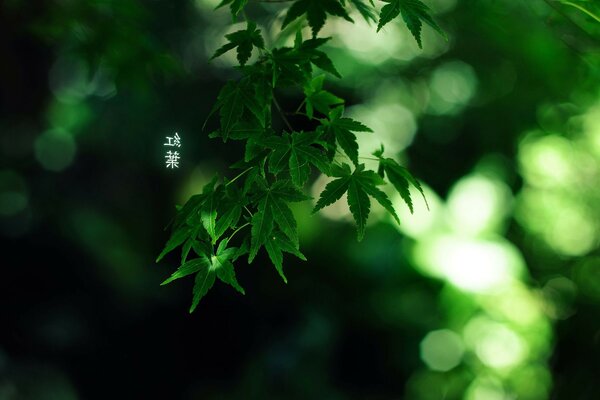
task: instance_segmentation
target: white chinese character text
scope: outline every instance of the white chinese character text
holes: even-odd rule
[[[173,146],[177,147],[181,147],[181,140],[178,134],[176,132],[174,137],[169,137],[167,136],[166,138],[168,142],[163,144],[165,145],[163,146],[169,146],[173,147]]]
[[[167,151],[166,156],[165,154],[166,162],[166,167],[174,169],[179,167],[179,159],[180,157],[178,152],[176,151]]]

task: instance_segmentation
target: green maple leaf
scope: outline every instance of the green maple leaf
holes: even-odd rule
[[[317,49],[329,41],[332,37],[322,38],[314,38],[302,41],[301,31],[298,31],[296,35],[294,48],[297,53],[305,56],[311,63],[325,71],[330,73],[336,77],[341,78],[341,76],[330,59],[327,54]]]
[[[344,100],[323,89],[323,85],[325,77],[323,74],[312,79],[310,83],[304,87],[304,92],[306,97],[305,102],[306,113],[309,118],[312,119],[314,115],[314,109],[325,115],[328,115],[332,107],[337,106],[344,103]]]
[[[217,240],[230,228],[234,228],[240,219],[242,213],[242,209],[246,204],[247,202],[241,190],[232,185],[226,183],[225,186],[224,196],[220,200],[218,205],[217,218],[215,225],[214,234],[215,240]]]
[[[248,0],[224,0],[215,8],[217,9],[222,7],[228,4],[230,5],[230,9],[233,17],[235,18],[248,2]]]
[[[272,87],[281,87],[301,85],[309,79],[311,75],[310,61],[306,55],[293,48],[285,47],[273,49],[269,56],[272,73]]]
[[[364,164],[358,165],[353,172],[348,164],[343,164],[342,167],[336,167],[332,169],[332,175],[338,178],[327,184],[313,210],[313,213],[335,202],[341,198],[347,192],[347,201],[352,215],[357,225],[358,241],[362,240],[370,210],[370,197],[373,198],[390,213],[399,224],[399,219],[387,195],[376,186],[384,184],[383,180],[375,171],[365,170]]]
[[[413,185],[421,194],[428,209],[429,207],[422,187],[419,181],[405,168],[392,159],[383,157],[383,145],[381,149],[373,154],[379,158],[379,170],[382,177],[386,176],[390,182],[398,192],[401,197],[408,207],[411,213],[414,213],[413,203],[408,185]]]
[[[256,123],[244,126],[244,123],[249,124],[245,120],[250,116],[256,120],[260,128],[264,130],[267,122],[270,106],[262,102],[270,101],[270,97],[257,95],[257,86],[261,86],[261,81],[255,82],[250,75],[238,82],[230,81],[226,83],[219,93],[216,104],[211,111],[207,119],[218,110],[220,118],[220,130],[210,134],[210,137],[221,137],[225,143],[232,133],[237,133],[236,139],[247,138],[247,135],[240,134],[240,129],[243,133],[246,128],[256,129]]]
[[[247,28],[246,30],[241,30],[225,35],[229,42],[224,45],[215,52],[211,59],[218,57],[235,48],[237,48],[237,58],[241,66],[244,66],[250,57],[254,46],[259,49],[264,49],[264,42],[259,29],[256,29],[256,25],[253,21],[248,21]]]
[[[212,189],[207,194],[200,210],[202,225],[211,239],[212,244],[215,244],[218,239],[230,228],[235,226],[241,217],[242,207],[247,203],[241,191],[233,186],[229,186],[227,183]]]
[[[313,37],[316,37],[318,33],[325,23],[328,14],[341,17],[351,22],[354,22],[347,13],[339,0],[297,0],[289,9],[283,22],[282,29],[295,20],[305,14],[307,17],[308,23],[312,30]]]
[[[214,177],[211,181],[204,186],[201,194],[194,195],[188,200],[184,206],[179,208],[173,224],[173,231],[164,248],[155,261],[158,262],[176,248],[183,244],[185,246],[182,253],[182,262],[184,262],[191,247],[191,243],[200,235],[208,237],[208,233],[204,230],[199,211],[203,208],[208,196],[214,191],[214,187],[217,181],[217,177]]]
[[[208,292],[214,284],[216,278],[230,285],[242,294],[245,294],[244,290],[237,281],[234,270],[233,263],[244,251],[236,247],[227,248],[228,241],[224,240],[220,242],[217,251],[213,254],[207,253],[207,249],[198,244],[193,246],[199,257],[195,258],[184,263],[168,278],[160,285],[166,285],[178,279],[194,274],[196,274],[193,292],[193,298],[190,313],[195,310],[199,302]]]
[[[319,134],[315,132],[299,133],[295,132],[291,134],[284,133],[283,136],[273,136],[265,138],[260,144],[273,150],[269,157],[269,171],[276,175],[284,171],[288,171],[295,186],[301,187],[305,184],[309,177],[311,164],[318,168],[322,172],[327,173],[328,169],[328,162],[324,153],[319,149],[313,146],[318,140]]]
[[[159,255],[156,260],[157,263],[169,253],[186,242],[193,238],[194,228],[188,225],[184,225],[175,230],[167,242],[164,248]],[[187,251],[189,252],[189,248]]]
[[[426,23],[443,36],[446,37],[445,34],[435,21],[431,16],[429,7],[419,0],[381,0],[387,3],[381,10],[377,31],[381,30],[381,28],[401,14],[405,23],[417,42],[419,47],[422,48],[421,35],[422,22]]]
[[[242,294],[246,294],[244,290],[239,284],[236,277],[233,262],[240,256],[245,253],[244,249],[233,247],[227,247],[229,241],[225,239],[221,241],[215,254],[211,256],[210,261],[213,268],[215,269],[217,277],[223,282],[228,284]]]
[[[166,280],[160,286],[168,284],[178,279],[194,274],[196,274],[193,292],[193,298],[190,313],[194,311],[202,297],[204,297],[213,285],[215,280],[216,272],[212,267],[208,258],[204,254],[201,257],[190,260],[183,264]]]
[[[287,203],[301,201],[310,199],[292,185],[290,181],[282,180],[276,181],[270,187],[264,179],[258,178],[255,181],[257,189],[254,199],[258,203],[257,210],[254,214],[251,221],[251,238],[248,262],[252,262],[261,246],[265,245],[272,237],[275,226],[283,233],[296,248],[298,247],[297,225],[292,212]]]
[[[367,4],[364,0],[350,0],[350,1],[361,15],[366,22],[376,22],[377,20],[376,14],[375,12],[373,0],[369,0]]]
[[[223,140],[225,142],[233,128],[240,120],[244,109],[244,105],[241,85],[235,83],[237,82],[229,81],[222,89],[219,94],[215,105],[215,109],[219,109],[220,121],[221,127],[219,133]]]
[[[328,119],[319,119],[322,125],[321,129],[324,133],[324,140],[328,142],[330,153],[330,157],[335,153],[336,141],[355,165],[358,165],[358,145],[355,132],[373,132],[371,129],[359,122],[349,118],[343,117],[344,107],[337,107],[330,112]]]
[[[286,284],[287,280],[283,271],[283,251],[294,255],[304,261],[306,261],[306,257],[299,251],[298,246],[289,240],[285,235],[280,232],[272,232],[270,236],[265,240],[264,246],[271,260],[280,276]]]
[[[287,86],[304,85],[309,81],[312,75],[312,69],[311,64],[339,78],[340,75],[330,58],[318,48],[328,42],[331,38],[315,38],[303,41],[300,31],[298,31],[296,37],[293,48],[289,47],[276,48],[268,55],[270,62],[270,66],[272,73],[272,87],[280,86],[283,87]]]
[[[213,180],[205,189],[205,199],[200,210],[200,215],[202,224],[211,238],[213,244],[217,242],[215,231],[217,212],[217,206],[221,199],[223,191],[223,186],[214,187],[215,181]]]

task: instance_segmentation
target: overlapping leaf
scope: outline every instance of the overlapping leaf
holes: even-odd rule
[[[294,47],[284,47],[274,49],[269,55],[272,72],[272,87],[282,87],[299,85],[302,86],[309,82],[312,74],[312,65],[316,66],[340,78],[340,75],[329,57],[323,51],[317,50],[331,39],[329,38],[315,38],[303,41],[300,32],[298,32],[294,43]]]
[[[339,0],[296,0],[289,9],[283,23],[282,29],[286,27],[291,22],[305,14],[314,36],[315,37],[324,25],[328,14],[330,15],[342,17],[350,22],[354,22],[347,13],[342,4]]]
[[[246,30],[241,30],[225,35],[225,36],[229,42],[224,45],[216,51],[212,58],[213,59],[220,56],[237,47],[237,58],[241,66],[246,64],[252,53],[253,47],[260,49],[264,49],[264,41],[260,33],[260,30],[256,28],[256,24],[249,20]]]
[[[236,81],[230,81],[221,89],[211,114],[218,112],[220,128],[209,136],[245,141],[245,156],[233,166],[241,171],[235,178],[219,183],[216,178],[205,186],[202,193],[191,197],[183,207],[179,207],[174,221],[172,234],[157,261],[176,248],[181,247],[181,265],[163,284],[188,276],[195,275],[191,313],[218,279],[245,293],[236,278],[233,262],[242,255],[248,254],[248,262],[253,262],[262,246],[281,277],[287,283],[283,270],[284,252],[306,260],[300,251],[296,222],[289,203],[308,199],[300,190],[306,183],[313,167],[335,178],[324,189],[315,207],[315,211],[333,203],[346,194],[349,207],[358,227],[358,239],[362,239],[373,199],[379,203],[398,221],[398,217],[388,197],[379,187],[386,176],[413,212],[409,189],[410,184],[423,193],[420,183],[404,168],[391,159],[383,157],[383,150],[375,154],[380,160],[379,175],[360,164],[356,132],[372,132],[369,128],[357,121],[343,116],[343,100],[323,88],[324,76],[312,77],[315,66],[335,76],[341,77],[332,61],[322,48],[330,38],[316,38],[328,16],[338,16],[352,21],[344,7],[356,9],[366,21],[375,21],[373,0],[295,0],[284,19],[284,27],[304,16],[312,30],[313,38],[304,41],[299,29],[293,46],[265,50],[264,41],[254,22],[248,21],[247,28],[226,35],[227,43],[215,52],[214,58],[235,49],[240,66],[236,69],[242,76]],[[306,116],[312,120],[318,115],[319,126],[311,132],[276,133],[271,118],[271,106],[275,90],[291,86],[304,89]],[[423,21],[439,31],[426,6],[419,0],[384,0],[386,4],[381,11],[378,30],[400,14],[420,46]],[[222,0],[218,7],[229,5],[234,21],[250,1],[246,0]],[[332,162],[338,145],[354,164],[354,171],[348,163],[340,166]],[[255,49],[263,49],[255,64],[248,63]],[[238,241],[237,247],[228,245]]]
[[[431,16],[429,7],[420,0],[381,0],[387,3],[381,10],[377,31],[397,17],[401,15],[405,23],[420,47],[422,47],[421,32],[423,21],[443,36],[446,36],[439,26]]]
[[[405,168],[392,159],[383,157],[383,148],[373,154],[379,158],[379,173],[382,177],[386,176],[390,182],[398,192],[401,197],[407,205],[411,213],[414,213],[413,203],[408,185],[414,186],[421,194],[428,209],[429,207],[423,189],[419,181]]]
[[[203,227],[200,216],[200,211],[204,205],[208,196],[212,192],[217,181],[216,177],[205,185],[201,194],[194,195],[187,201],[185,205],[179,208],[173,223],[173,230],[170,238],[156,260],[158,262],[169,253],[181,245],[185,246],[182,253],[182,263],[184,262],[190,249],[192,243],[198,238],[208,239],[209,235]]]
[[[327,173],[329,169],[328,165],[328,161],[323,151],[313,145],[318,142],[319,134],[315,132],[295,132],[291,134],[284,133],[283,136],[274,136],[268,137],[263,140],[262,145],[273,150],[269,157],[269,171],[276,175],[284,171],[289,172],[293,184],[299,187],[303,187],[309,177],[312,164],[323,173]]]
[[[254,199],[258,204],[257,209],[252,218],[251,223],[251,238],[249,256],[249,263],[253,260],[261,247],[268,241],[275,226],[277,226],[294,245],[297,249],[298,245],[297,227],[296,221],[291,210],[288,205],[289,202],[296,202],[310,199],[288,181],[284,180],[280,180],[270,185],[264,180],[258,179],[256,181],[258,189]]]
[[[343,164],[342,167],[337,167],[332,169],[332,175],[338,178],[327,184],[314,208],[313,213],[335,202],[341,198],[347,192],[347,201],[352,215],[357,225],[358,241],[362,240],[371,206],[370,197],[373,198],[391,214],[399,224],[399,219],[387,195],[376,186],[384,184],[383,180],[375,171],[365,170],[364,164],[359,164],[352,173],[349,164]]]
[[[321,129],[323,132],[323,139],[329,144],[329,154],[331,158],[336,148],[336,143],[339,144],[346,154],[355,165],[358,165],[358,145],[355,132],[372,132],[372,130],[363,124],[350,118],[343,117],[344,107],[338,107],[329,112],[328,119],[319,119],[322,125]]]
[[[264,246],[271,260],[280,276],[286,284],[287,280],[283,271],[283,253],[286,252],[294,255],[304,261],[306,261],[306,257],[299,251],[298,246],[291,241],[285,235],[277,231],[271,234],[264,243]]]
[[[250,0],[224,0],[216,7],[217,9],[226,5],[229,5],[233,17],[235,18],[243,9],[248,2]]]
[[[194,311],[200,301],[208,292],[214,284],[216,278],[230,285],[244,295],[244,291],[237,281],[234,269],[232,262],[239,257],[241,252],[239,248],[231,247],[227,248],[228,240],[223,240],[214,254],[206,254],[206,249],[201,246],[194,246],[194,250],[198,255],[198,257],[184,263],[165,281],[160,285],[165,285],[179,279],[196,273],[193,291],[193,298],[190,313]]]
[[[373,0],[364,1],[362,0],[349,0],[365,20],[365,21],[370,22],[376,22],[377,18],[374,5]]]
[[[336,96],[327,90],[323,89],[323,85],[325,77],[324,75],[320,75],[311,80],[304,88],[306,113],[309,118],[313,118],[315,109],[324,115],[328,115],[333,106],[334,107],[344,103],[344,100]]]
[[[240,81],[229,81],[221,90],[217,98],[217,101],[211,113],[212,114],[218,110],[220,118],[220,129],[212,133],[210,137],[221,137],[225,143],[232,133],[238,133],[238,137],[245,138],[243,135],[239,136],[241,127],[242,134],[244,130],[243,124],[247,118],[255,118],[257,122],[254,127],[264,130],[268,119],[268,114],[264,111],[270,108],[270,96],[257,94],[258,87],[264,85],[264,81],[255,82],[247,78]]]

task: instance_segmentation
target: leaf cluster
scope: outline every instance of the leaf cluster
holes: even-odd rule
[[[374,154],[379,162],[378,171],[368,170],[361,161],[357,135],[372,134],[369,127],[345,115],[344,100],[330,91],[325,85],[326,75],[317,73],[316,68],[338,78],[340,74],[323,48],[330,39],[317,36],[329,16],[337,16],[352,21],[348,13],[354,8],[368,21],[377,21],[373,1],[353,0],[296,0],[289,8],[283,22],[283,28],[298,18],[305,18],[312,31],[312,37],[305,39],[299,30],[292,46],[268,49],[255,22],[248,20],[246,28],[226,35],[227,43],[217,50],[213,59],[235,49],[239,66],[240,79],[228,81],[223,87],[209,116],[218,115],[218,128],[210,133],[210,137],[244,142],[244,156],[230,167],[241,171],[232,179],[216,177],[178,209],[172,225],[172,233],[157,261],[175,249],[181,248],[180,266],[163,284],[188,276],[195,275],[191,313],[218,279],[244,295],[244,290],[236,278],[234,263],[244,255],[251,264],[261,250],[265,251],[278,274],[287,282],[283,267],[285,253],[306,261],[300,249],[296,218],[290,205],[309,200],[304,188],[314,174],[321,173],[331,178],[317,200],[313,213],[339,200],[345,195],[352,215],[356,223],[358,239],[363,239],[373,200],[377,202],[399,223],[399,218],[385,189],[386,185],[396,190],[412,212],[413,206],[409,185],[423,193],[420,183],[403,167],[392,158],[384,156],[383,148]],[[400,14],[419,43],[421,22],[437,27],[428,13],[427,7],[418,0],[386,0],[379,16],[378,30]],[[277,100],[279,90],[296,89],[304,97],[294,114],[310,119],[315,127],[310,132],[293,129]],[[233,18],[239,17],[248,0],[223,0],[218,7],[229,5]],[[259,53],[254,63],[249,63],[254,50]]]

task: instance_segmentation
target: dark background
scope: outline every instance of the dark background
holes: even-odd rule
[[[517,328],[487,309],[486,297],[424,272],[411,250],[430,239],[407,234],[386,220],[372,224],[359,244],[352,224],[309,214],[310,204],[298,207],[302,248],[309,261],[285,260],[287,286],[281,281],[263,253],[249,266],[242,259],[235,266],[245,297],[218,282],[193,314],[188,314],[192,280],[183,280],[162,288],[158,285],[177,267],[177,254],[153,263],[169,234],[164,229],[179,205],[218,172],[233,177],[227,166],[243,154],[237,144],[209,140],[202,126],[221,86],[236,73],[227,61],[207,62],[231,22],[227,10],[212,11],[213,3],[200,1],[4,1],[0,5],[0,265],[0,399],[211,398],[442,399],[595,399],[599,397],[600,356],[598,235],[600,158],[583,140],[598,104],[598,26],[592,18],[558,2],[482,1],[436,1],[431,4],[450,39],[447,43],[425,27],[424,51],[419,50],[404,28],[396,28],[400,39],[389,43],[389,57],[369,63],[335,40],[330,51],[346,79],[328,80],[330,88],[353,104],[375,104],[377,90],[360,90],[386,82],[426,82],[436,68],[458,60],[474,70],[478,86],[470,98],[450,104],[456,111],[439,113],[434,106],[408,106],[419,125],[411,145],[398,155],[443,204],[456,183],[479,168],[490,168],[516,198],[495,236],[517,248],[527,265],[516,286],[535,299],[540,321]],[[459,363],[447,371],[436,370],[423,360],[423,340],[429,332],[444,329],[461,336],[470,319],[482,315],[521,334],[530,351],[518,364],[498,369],[478,359],[480,349],[467,346]],[[585,208],[593,238],[587,248],[550,239],[530,218],[524,191],[545,199],[563,193],[574,212]],[[564,156],[568,163],[589,165],[574,186],[540,184],[527,173],[526,132],[536,131],[535,141],[553,134],[582,151]],[[183,138],[181,169],[165,169],[162,141],[177,130]],[[267,32],[285,5],[250,4],[248,11]],[[295,109],[303,94],[294,92],[280,94],[284,109]],[[539,214],[549,225],[562,210],[541,204]],[[337,20],[329,34],[335,36],[355,28]],[[311,127],[300,119],[291,121],[300,129]],[[415,57],[396,57],[408,48]],[[501,340],[497,352],[510,351]]]

